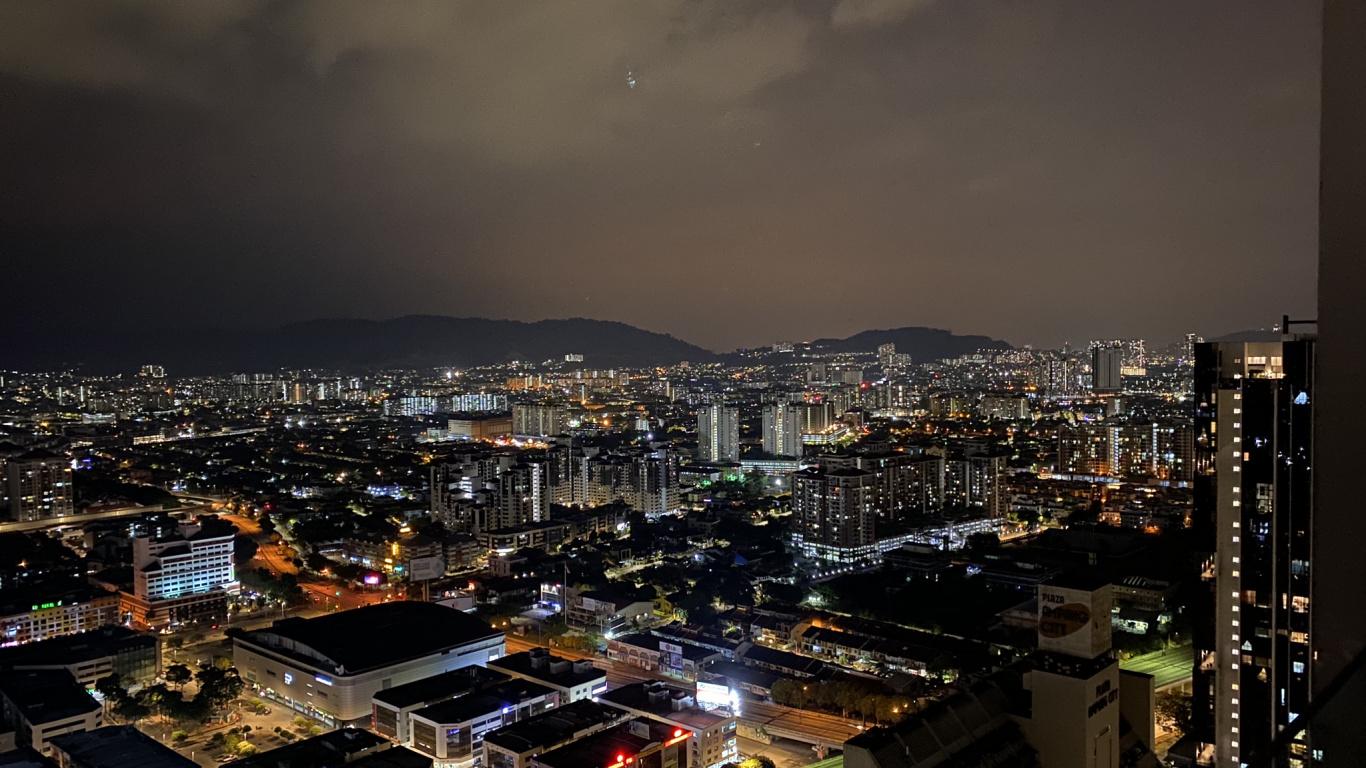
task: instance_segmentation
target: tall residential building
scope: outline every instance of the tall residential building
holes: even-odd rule
[[[1124,351],[1122,366],[1122,376],[1146,376],[1147,359],[1146,342],[1142,339],[1129,339],[1120,342]]]
[[[73,473],[67,457],[42,449],[36,449],[4,461],[10,520],[26,522],[74,515]]]
[[[1092,392],[1098,394],[1117,394],[1123,392],[1123,365],[1128,351],[1123,342],[1091,342]]]
[[[828,470],[813,468],[794,473],[792,477],[793,490],[792,507],[803,550],[809,555],[824,560],[839,562],[855,562],[868,559],[876,554],[876,517],[877,477],[871,472],[854,468]]]
[[[507,394],[480,392],[474,393],[455,394],[451,396],[450,410],[457,413],[466,412],[502,411],[508,410],[508,398]]]
[[[765,404],[762,413],[763,449],[766,453],[782,456],[800,457],[802,453],[801,424],[804,407],[798,404],[786,403]]]
[[[1164,425],[1155,423],[1137,424],[1087,422],[1058,428],[1058,472],[1067,475],[1127,477],[1150,477],[1162,480],[1189,482],[1193,468],[1193,432],[1187,424]]]
[[[551,465],[551,482],[554,503],[569,506],[585,506],[589,504],[588,496],[589,458],[582,447],[575,447],[572,442],[553,446],[547,452]]]
[[[877,349],[877,353],[879,364],[882,368],[888,368],[893,366],[896,353],[895,343],[887,343],[880,345]]]
[[[1179,364],[1185,366],[1194,366],[1194,350],[1196,344],[1204,340],[1196,334],[1190,332],[1184,336],[1180,346],[1179,360]]]
[[[1194,529],[1200,554],[1199,573],[1207,603],[1192,610],[1196,664],[1193,680],[1193,720],[1201,761],[1214,766],[1238,765],[1267,746],[1293,721],[1308,710],[1314,685],[1313,595],[1314,476],[1315,342],[1307,338],[1279,342],[1198,344],[1195,375],[1196,463]]]
[[[739,408],[717,404],[711,404],[698,409],[699,458],[703,461],[716,462],[739,462]]]
[[[1078,368],[1078,364],[1066,357],[1056,357],[1042,360],[1038,363],[1034,376],[1037,389],[1046,397],[1051,399],[1075,396],[1080,390]]]
[[[992,420],[1025,421],[1031,419],[1032,409],[1028,397],[1024,395],[984,395],[978,407],[979,414],[985,419]]]
[[[490,519],[487,530],[493,530],[549,520],[553,490],[550,486],[550,462],[545,460],[524,459],[498,476],[498,510],[495,519]]]
[[[519,437],[544,438],[562,434],[565,430],[566,419],[564,409],[554,405],[532,404],[518,404],[512,406],[513,435]]]
[[[636,510],[651,517],[676,512],[680,507],[679,466],[679,456],[666,447],[660,447],[647,451],[643,451],[631,458],[631,492],[627,501]]]
[[[943,497],[945,506],[967,509],[980,509],[992,517],[1003,517],[1006,512],[1008,499],[1004,486],[1004,477],[1008,454],[999,452],[989,452],[950,457],[944,462],[945,471]]]
[[[797,410],[800,415],[800,432],[804,435],[817,435],[826,431],[837,422],[837,411],[834,403],[825,400],[825,402],[803,403],[795,403],[790,406]]]
[[[209,532],[197,524],[182,524],[175,535],[160,538],[140,537],[133,538],[133,593],[123,593],[122,610],[130,616],[131,625],[137,628],[161,629],[172,625],[197,621],[218,622],[226,619],[227,596],[238,591],[234,559],[234,532]]]
[[[873,474],[875,491],[873,501],[875,515],[879,522],[903,522],[916,516],[939,511],[943,505],[945,489],[945,459],[940,455],[888,452],[863,454],[840,454],[821,457],[821,467],[827,470],[850,468],[863,470]]]

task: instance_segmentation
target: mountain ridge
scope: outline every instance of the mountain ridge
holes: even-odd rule
[[[583,354],[585,368],[646,367],[684,362],[722,362],[727,357],[665,333],[652,332],[618,321],[568,318],[527,321],[417,314],[387,319],[327,318],[293,321],[265,330],[187,329],[168,326],[155,331],[135,333],[108,328],[84,329],[78,334],[49,328],[42,332],[21,335],[19,342],[0,350],[0,365],[27,370],[59,370],[79,366],[89,372],[130,371],[145,363],[163,364],[174,375],[266,371],[284,368],[369,369],[479,366],[521,360],[534,363],[563,359],[566,354]],[[909,327],[861,332],[845,339],[821,339],[818,343],[833,351],[874,351],[879,344],[890,341],[917,360],[954,357],[984,348],[1009,348],[1010,344],[983,336],[957,336],[943,329]]]

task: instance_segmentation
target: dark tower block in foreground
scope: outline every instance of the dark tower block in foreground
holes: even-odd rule
[[[1206,604],[1194,610],[1196,658],[1193,697],[1200,762],[1211,765],[1237,765],[1266,746],[1309,708],[1313,679],[1312,611],[1314,497],[1313,493],[1315,341],[1289,337],[1283,342],[1200,344],[1196,351],[1196,506],[1193,518],[1199,551],[1199,577],[1206,590]]]

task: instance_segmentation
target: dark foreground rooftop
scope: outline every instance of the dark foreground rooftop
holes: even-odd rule
[[[431,768],[433,760],[409,749],[398,746],[378,735],[368,731],[348,728],[327,733],[234,762],[235,768],[356,768]]]
[[[278,621],[268,629],[230,633],[238,640],[297,657],[302,661],[317,666],[331,666],[336,674],[355,674],[440,652],[444,650],[503,636],[483,621],[460,611],[433,603],[401,601],[369,606],[313,618],[289,618]],[[308,651],[291,651],[290,644]]]
[[[629,719],[630,715],[622,710],[589,700],[581,700],[485,734],[485,741],[512,753],[521,754],[553,747],[563,743],[579,734],[587,733]]]
[[[36,725],[49,723],[81,716],[101,709],[101,705],[93,699],[67,670],[33,670],[8,672],[0,675],[0,690],[29,723]]]
[[[54,748],[69,757],[75,764],[89,768],[195,768],[197,763],[152,739],[132,726],[109,726],[86,732],[71,733],[56,737],[50,741]]]

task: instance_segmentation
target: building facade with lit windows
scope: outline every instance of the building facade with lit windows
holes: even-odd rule
[[[876,518],[877,477],[871,472],[855,468],[830,469],[812,468],[793,473],[792,506],[801,548],[809,556],[832,562],[856,562],[872,558],[877,555]]]
[[[25,522],[65,517],[75,514],[74,501],[73,474],[68,457],[42,449],[36,449],[4,461],[6,493],[10,505],[9,514],[11,521]]]
[[[123,594],[122,606],[132,626],[145,629],[157,629],[193,621],[216,622],[227,620],[227,597],[237,592],[240,586],[236,579],[234,557],[234,533],[214,533],[194,524],[183,524],[174,537],[134,537],[133,592]]]
[[[1201,556],[1199,577],[1206,591],[1206,604],[1194,609],[1193,723],[1199,746],[1196,759],[1207,766],[1238,766],[1250,755],[1262,751],[1310,705],[1313,679],[1311,546],[1314,510],[1312,478],[1315,341],[1289,338],[1283,342],[1199,344],[1196,349],[1196,450],[1195,509],[1192,522]],[[1297,751],[1307,756],[1311,745],[1302,742]]]
[[[713,404],[702,407],[698,412],[698,431],[699,457],[702,461],[713,462],[735,462],[739,460],[740,451],[739,434],[739,409],[721,404]]]
[[[494,530],[549,520],[553,493],[550,483],[550,462],[543,460],[528,460],[517,463],[498,476],[498,506],[495,514],[489,517],[487,529]]]
[[[517,404],[512,406],[513,435],[522,438],[546,438],[562,434],[565,430],[566,422],[566,412],[561,406],[538,404]]]
[[[90,631],[120,623],[120,595],[91,587],[76,587],[56,595],[50,591],[16,590],[14,595],[0,606],[0,646],[17,646]]]
[[[802,419],[804,408],[800,405],[789,403],[771,403],[765,405],[762,410],[763,450],[767,453],[777,456],[798,457],[802,456]]]

